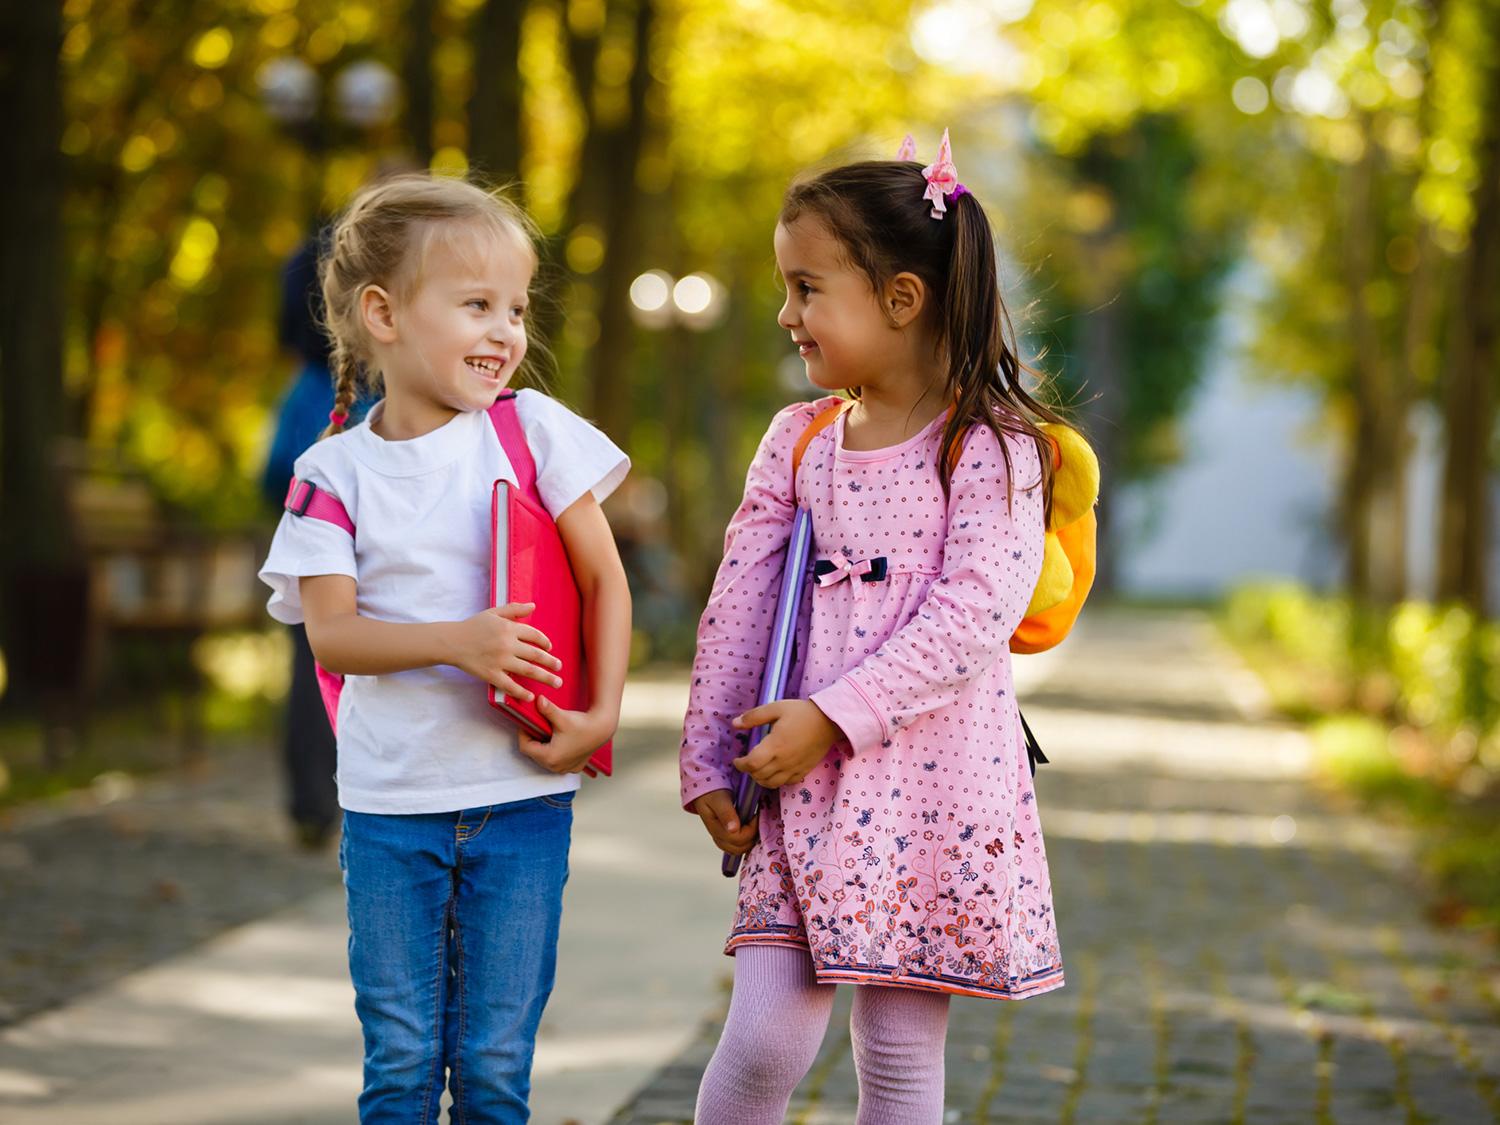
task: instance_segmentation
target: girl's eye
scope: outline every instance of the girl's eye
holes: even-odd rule
[[[468,306],[477,308],[481,311],[487,310],[489,306],[488,300],[476,298],[465,302]]]
[[[512,315],[518,317],[524,317],[527,311],[527,306],[522,306],[518,305],[511,308]]]
[[[800,294],[805,297],[811,294],[813,290],[809,284],[805,282],[799,281],[797,284],[797,288]]]

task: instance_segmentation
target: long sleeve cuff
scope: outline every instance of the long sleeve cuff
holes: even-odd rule
[[[885,722],[867,694],[850,675],[846,674],[832,685],[812,695],[810,699],[832,721],[839,726],[854,753],[861,754],[877,749],[887,737]]]
[[[691,803],[706,793],[725,788],[733,794],[734,788],[733,776],[725,777],[706,771],[700,771],[693,777],[684,776],[681,791],[682,806],[685,811],[692,812]]]

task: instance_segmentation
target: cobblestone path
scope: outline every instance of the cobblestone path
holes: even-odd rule
[[[334,844],[314,855],[295,849],[283,810],[280,763],[270,745],[218,746],[205,764],[193,772],[175,771],[140,783],[124,775],[103,778],[95,787],[60,800],[10,810],[0,821],[0,1023],[9,1024],[189,948],[233,926],[259,918],[316,891],[340,885]]]
[[[1059,652],[1022,660],[1018,690],[1029,720],[1053,762],[1039,776],[1039,803],[1050,858],[1068,987],[1021,1003],[954,1001],[946,1061],[949,1122],[1415,1123],[1500,1121],[1500,968],[1493,954],[1462,935],[1434,930],[1424,921],[1422,892],[1400,831],[1357,815],[1309,782],[1307,744],[1295,730],[1267,718],[1254,683],[1200,614],[1099,612]],[[802,1125],[853,1122],[856,1086],[847,1033],[848,989],[844,989],[820,1056],[794,1098],[788,1120]],[[719,1033],[716,1022],[615,1117],[616,1125],[689,1122],[696,1084]]]

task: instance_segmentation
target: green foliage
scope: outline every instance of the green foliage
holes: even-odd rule
[[[1445,897],[1444,914],[1494,928],[1500,926],[1500,635],[1500,625],[1477,621],[1464,607],[1405,602],[1388,615],[1378,641],[1356,653],[1357,618],[1345,599],[1323,597],[1289,583],[1241,588],[1228,601],[1220,618],[1226,633],[1264,677],[1281,709],[1309,722],[1320,768],[1329,779],[1375,806],[1396,811],[1419,827],[1422,853]],[[1391,685],[1388,691],[1361,690],[1372,680]],[[1342,681],[1342,691],[1326,691],[1328,681]]]
[[[1112,304],[1121,329],[1118,361],[1122,370],[1123,408],[1110,411],[1124,438],[1123,472],[1140,478],[1177,461],[1182,448],[1175,427],[1201,377],[1219,308],[1219,285],[1235,253],[1233,231],[1196,211],[1192,201],[1201,188],[1202,152],[1181,116],[1142,117],[1124,132],[1096,138],[1061,170],[1060,177],[1076,186],[1062,198],[1070,245],[1060,249],[1055,242],[1041,276],[1051,284],[1043,303],[1062,356],[1061,373],[1075,395],[1088,395],[1091,386],[1090,355],[1082,341],[1090,319]],[[1106,241],[1102,249],[1090,250],[1102,236]]]
[[[685,513],[709,552],[754,437],[789,393],[776,374],[786,350],[768,244],[779,199],[791,176],[829,161],[889,154],[909,129],[929,155],[943,124],[952,124],[960,171],[997,220],[1003,245],[1025,268],[1025,290],[1006,294],[1066,387],[1088,386],[1080,328],[1103,308],[1118,315],[1125,474],[1150,475],[1180,455],[1176,426],[1204,366],[1225,271],[1246,247],[1264,283],[1263,327],[1250,352],[1263,371],[1317,387],[1345,421],[1360,407],[1351,387],[1340,207],[1349,168],[1378,149],[1377,223],[1365,232],[1375,270],[1366,294],[1385,352],[1399,354],[1423,224],[1451,256],[1466,237],[1481,89],[1496,55],[1482,0],[1422,0],[1340,0],[1331,9],[1278,3],[1270,40],[1247,32],[1243,17],[1258,1],[1055,0],[975,6],[944,0],[880,0],[872,5],[677,0],[662,5],[649,55],[651,132],[632,176],[645,195],[637,252],[641,267],[713,271],[730,287],[731,320],[669,351],[646,333],[603,342],[587,284],[562,289],[559,390],[585,406],[581,359],[593,346],[629,349],[639,406],[626,444],[639,440],[643,473],[713,484]],[[326,83],[350,63],[373,57],[400,71],[405,6],[361,0],[68,0],[65,39],[70,287],[67,379],[76,434],[148,472],[161,496],[212,524],[240,523],[259,512],[251,483],[263,452],[268,411],[288,374],[273,327],[278,266],[319,215],[343,202],[382,154],[403,144],[395,127],[356,132],[325,111],[311,150],[274,126],[255,81],[267,60],[289,54],[308,60]],[[525,197],[577,279],[586,280],[613,251],[592,230],[562,230],[590,117],[611,120],[636,60],[619,33],[623,8],[612,0],[536,0],[525,7],[521,51]],[[475,0],[438,2],[433,58],[435,168],[465,169]],[[570,44],[598,45],[587,108]],[[660,403],[688,400],[678,440],[661,439]],[[1433,345],[1409,351],[1430,380],[1440,368]],[[729,414],[722,427],[702,422],[715,409]]]
[[[1231,635],[1239,641],[1269,645],[1300,663],[1327,669],[1337,674],[1347,674],[1350,666],[1347,650],[1351,616],[1348,604],[1341,599],[1322,597],[1293,582],[1251,584],[1235,589],[1225,604],[1224,619]]]
[[[288,368],[277,352],[275,315],[280,266],[322,209],[337,202],[362,175],[383,139],[326,134],[323,143],[369,142],[371,151],[332,150],[325,160],[280,135],[260,102],[255,75],[269,58],[295,51],[330,78],[337,67],[359,58],[390,56],[392,23],[384,8],[359,3],[214,0],[147,3],[136,0],[71,0],[64,48],[67,122],[62,139],[72,181],[66,209],[72,278],[66,376],[81,436],[148,472],[162,496],[214,524],[240,523],[259,512],[251,481],[262,457],[267,410],[280,391]]]

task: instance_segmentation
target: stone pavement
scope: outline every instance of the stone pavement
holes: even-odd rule
[[[362,1049],[345,962],[346,925],[335,856],[298,856],[287,847],[275,761],[264,749],[218,757],[204,777],[167,777],[135,788],[118,779],[101,794],[21,811],[0,829],[0,882],[6,906],[0,925],[0,993],[12,1013],[37,1013],[0,1030],[0,1121],[8,1125],[329,1125],[354,1121]],[[685,678],[637,678],[627,691],[615,779],[586,785],[578,800],[559,959],[559,980],[540,1029],[532,1092],[536,1125],[603,1122],[655,1071],[690,1044],[727,981],[728,961],[718,952],[733,893],[698,822],[677,808],[676,752],[685,700]],[[188,949],[225,926],[267,915]]]
[[[1017,1004],[956,1001],[948,1046],[949,1120],[963,1122],[1480,1122],[1500,1120],[1500,971],[1492,951],[1423,924],[1421,891],[1399,832],[1351,813],[1309,785],[1306,740],[1265,716],[1259,690],[1198,614],[1096,611],[1062,649],[1018,662],[1018,693],[1053,763],[1041,772],[1040,795],[1070,985],[1062,991]],[[95,797],[21,811],[0,827],[0,1037],[0,1120],[9,1125],[268,1125],[351,1122],[361,1052],[344,961],[345,924],[333,857],[292,854],[284,840],[273,759],[246,749],[201,778],[106,784]],[[539,1038],[534,1103],[538,1125],[688,1122],[696,1081],[716,1039],[731,962],[719,953],[733,898],[696,821],[676,809],[675,760],[683,683],[645,680],[631,684],[617,778],[587,787],[579,800],[557,987]],[[802,1124],[852,1122],[855,1088],[848,1048],[846,995],[789,1118]]]
[[[124,774],[105,775],[91,788],[58,800],[7,810],[0,820],[0,1024],[12,1023],[195,946],[228,928],[261,918],[316,891],[340,885],[334,852],[312,855],[292,847],[282,807],[279,765],[266,746],[221,746],[203,767],[140,782]]]
[[[952,1008],[947,1061],[948,1120],[956,1122],[1343,1123],[1500,1121],[1500,968],[1491,949],[1424,924],[1421,892],[1400,832],[1344,809],[1309,783],[1307,743],[1298,733],[1268,718],[1258,687],[1199,613],[1090,612],[1078,633],[1057,651],[1018,661],[1018,692],[1029,720],[1053,762],[1039,776],[1039,805],[1048,846],[1068,987],[1019,1004],[957,999]],[[853,1122],[857,1091],[848,1042],[846,987],[818,1060],[794,1098],[788,1121],[802,1125]],[[715,1018],[689,1048],[656,1076],[614,1119],[615,1125],[690,1122],[694,1090],[720,1029]]]

